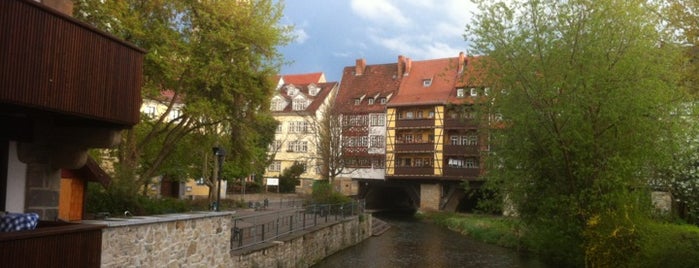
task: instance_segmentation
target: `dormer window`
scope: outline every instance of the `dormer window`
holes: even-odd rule
[[[294,96],[298,94],[299,90],[292,85],[288,85],[290,86],[287,86],[287,95],[292,96]]]
[[[423,84],[423,87],[427,87],[431,86],[432,82],[432,79],[430,78],[426,79],[424,79],[422,80]]]
[[[271,102],[270,109],[272,111],[282,111],[285,107],[287,104],[281,97],[277,96],[278,97],[274,97]]]
[[[477,88],[470,88],[470,95],[472,96],[476,96],[478,95]]]
[[[487,87],[485,88],[484,89],[484,95],[487,96],[489,95],[490,89],[491,88]]]
[[[463,88],[457,88],[456,94],[457,98],[461,98],[465,97],[465,89]]]
[[[387,103],[387,99],[385,98],[380,98],[380,104],[386,104]]]
[[[375,104],[374,103],[374,98],[369,98],[368,100],[368,104],[371,105]]]
[[[354,105],[359,105],[361,101],[358,97],[357,99],[354,99]]]
[[[319,93],[320,89],[320,88],[312,84],[308,86],[309,91],[309,95],[314,96],[315,96]]]
[[[305,110],[308,106],[309,105],[309,101],[305,99],[302,95],[299,95],[293,99],[292,104],[292,109],[295,111]]]

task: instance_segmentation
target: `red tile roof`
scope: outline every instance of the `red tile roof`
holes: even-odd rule
[[[458,58],[445,58],[443,59],[438,59],[419,61],[413,61],[411,67],[408,71],[408,75],[403,77],[400,86],[400,92],[390,101],[389,106],[399,106],[437,104],[446,103],[450,93],[454,88],[457,71],[456,64]],[[425,81],[430,81],[430,86],[424,86]]]
[[[459,103],[471,102],[473,101],[470,97],[462,98],[456,98],[456,87],[482,87],[481,77],[475,74],[474,67],[476,58],[472,57],[466,57],[462,54],[458,57],[426,60],[420,61],[413,61],[407,75],[403,77],[398,94],[389,102],[388,106],[436,105],[436,104]],[[465,63],[465,71],[460,70],[464,65],[459,62]]]
[[[326,82],[325,77],[323,72],[317,72],[315,73],[297,74],[283,75],[280,76],[284,79],[284,84],[303,84],[318,83],[322,83]],[[277,81],[280,79],[277,77]]]
[[[360,66],[349,66],[344,68],[340,88],[336,100],[336,105],[340,112],[344,114],[381,112],[385,112],[385,104],[380,104],[380,98],[387,98],[390,102],[390,98],[395,95],[398,90],[400,83],[402,77],[397,75],[398,68],[396,63],[388,64],[366,65],[364,60],[361,59],[356,61]],[[374,104],[368,104],[368,98],[375,98]],[[359,104],[355,106],[355,99],[362,99]],[[357,69],[360,69],[361,75],[356,75]],[[361,65],[366,67],[361,71]]]
[[[315,113],[320,106],[333,90],[338,87],[338,82],[328,82],[324,83],[317,83],[295,84],[284,84],[275,94],[275,96],[280,96],[285,99],[288,103],[282,111],[272,111],[272,113],[277,115],[282,114],[314,113]],[[300,93],[304,95],[311,102],[305,110],[301,111],[294,111],[292,103],[292,96],[287,95],[287,89],[292,86],[298,89]],[[314,85],[321,89],[317,94],[318,95],[312,96],[309,92],[309,85]]]

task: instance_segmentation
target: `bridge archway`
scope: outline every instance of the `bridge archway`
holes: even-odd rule
[[[372,210],[417,210],[420,204],[419,189],[419,184],[400,182],[374,181],[365,181],[360,183],[360,197],[366,200],[366,208]]]

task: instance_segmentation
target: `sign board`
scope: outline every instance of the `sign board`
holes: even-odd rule
[[[266,185],[273,186],[278,186],[279,184],[279,179],[277,178],[267,178],[266,181],[267,179]]]

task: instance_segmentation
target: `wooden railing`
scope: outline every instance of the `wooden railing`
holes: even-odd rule
[[[395,151],[398,152],[434,152],[434,143],[396,143],[395,146]]]
[[[394,125],[398,128],[429,128],[434,127],[435,123],[435,119],[433,118],[429,118],[427,119],[400,119],[396,120],[396,125]]]
[[[38,228],[32,230],[0,233],[0,266],[5,267],[99,267],[101,260],[102,236],[102,225],[77,224],[73,223],[40,222]]]
[[[480,173],[480,169],[478,168],[461,168],[449,167],[445,167],[444,170],[444,176],[447,177],[463,179],[474,179],[478,177]]]
[[[115,37],[34,1],[26,0],[1,0],[0,5],[0,36],[3,36],[0,48],[0,103],[99,120],[123,126],[130,126],[138,123],[140,113],[142,76],[144,51]]]
[[[479,147],[476,145],[453,145],[447,144],[445,145],[444,146],[444,154],[447,155],[458,155],[462,156],[467,155],[471,156],[472,155],[479,155]]]

